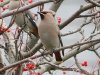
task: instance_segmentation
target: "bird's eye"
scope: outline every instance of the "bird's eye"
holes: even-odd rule
[[[47,12],[42,12],[43,14],[47,14]]]
[[[55,17],[55,14],[53,14],[53,17]]]

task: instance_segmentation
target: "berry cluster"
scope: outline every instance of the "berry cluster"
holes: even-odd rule
[[[58,23],[59,26],[61,22],[61,17],[57,17]]]
[[[86,67],[87,65],[88,67],[88,62],[86,61],[84,61],[81,65]]]
[[[5,27],[0,27],[0,33],[4,32],[7,31],[5,32],[10,32],[10,30]]]
[[[30,3],[34,2],[32,0],[28,0],[29,4]]]
[[[23,68],[23,72],[28,71],[29,71],[30,75],[41,75],[40,72],[35,72],[31,70],[37,67],[36,66],[34,63],[26,63],[25,67]]]
[[[0,2],[3,2],[5,0],[0,0]]]

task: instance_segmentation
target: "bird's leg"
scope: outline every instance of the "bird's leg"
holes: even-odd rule
[[[52,59],[50,55],[45,55],[47,56],[43,56],[45,60],[49,62],[53,60]]]
[[[45,55],[42,56],[44,57],[40,59],[41,60],[42,59],[43,62],[43,59],[43,58],[47,61],[50,62],[52,60],[50,56],[48,55],[43,56]],[[43,51],[39,51],[41,54],[44,54],[46,50],[46,49],[43,48]],[[47,58],[48,56],[49,58],[50,59]]]
[[[53,56],[53,54],[55,50],[56,49],[52,49],[51,51],[50,49],[50,55]]]
[[[47,55],[43,56],[45,59],[46,60],[49,62],[53,61],[52,60],[53,52],[53,50],[49,51],[50,53],[50,55]],[[45,48],[44,52],[47,51]],[[50,58],[47,58],[48,57]]]

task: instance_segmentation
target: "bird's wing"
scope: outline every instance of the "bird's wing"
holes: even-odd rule
[[[38,28],[32,17],[33,16],[29,14],[31,13],[26,12],[25,15],[29,20],[31,23],[33,27],[31,28],[35,28],[30,32],[33,32],[31,33],[37,37],[39,37],[38,34]]]
[[[62,48],[63,46],[63,44],[60,34],[58,34],[59,39],[61,46]],[[62,50],[62,53],[64,57],[64,50]]]
[[[33,26],[37,28],[37,26],[33,19],[32,18],[29,14],[30,13],[26,12],[25,15],[30,21],[31,22]]]

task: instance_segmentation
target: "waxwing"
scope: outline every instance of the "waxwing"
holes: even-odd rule
[[[33,20],[31,16],[27,13],[25,12],[27,11],[23,12],[16,14],[15,21],[15,23],[20,27],[24,27],[24,29],[23,29],[25,32],[30,34],[31,33],[37,37],[38,37],[38,29],[36,24]],[[10,0],[9,6],[9,10],[17,9],[21,7],[22,6],[20,0]],[[23,0],[26,1],[28,0]]]
[[[61,41],[60,35],[60,31],[58,26],[55,20],[54,16],[55,16],[54,12],[50,10],[51,11],[45,11],[37,12],[40,14],[41,20],[41,21],[38,27],[38,33],[41,41],[43,45],[46,49],[47,50],[51,51],[56,49],[57,48],[61,47],[60,46],[60,39]],[[53,54],[55,54],[56,61],[62,61],[62,59],[60,51],[57,51]]]

